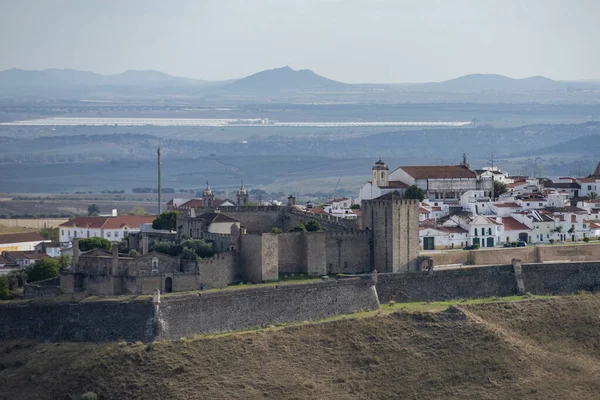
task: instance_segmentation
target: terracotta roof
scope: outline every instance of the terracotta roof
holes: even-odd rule
[[[593,229],[600,229],[600,223],[596,222],[590,222],[590,228]]]
[[[501,208],[521,208],[521,206],[519,204],[512,202],[508,203],[494,203],[493,202],[494,206]]]
[[[193,198],[178,206],[178,208],[198,208],[202,207],[203,202],[202,199]]]
[[[12,265],[16,266],[17,265],[15,262],[8,258],[1,255],[0,256],[0,265]]]
[[[388,184],[388,186],[381,187],[381,188],[400,189],[406,188],[410,185],[407,185],[406,183],[399,181],[389,181]]]
[[[40,234],[36,232],[26,232],[24,233],[2,234],[0,236],[0,244],[8,244],[26,242],[41,242],[46,239]]]
[[[504,226],[504,230],[529,230],[531,229],[524,224],[516,220],[515,218],[511,217],[502,217],[502,222]]]
[[[579,181],[585,183],[595,183],[598,178],[591,177],[587,177],[585,178],[580,178]]]
[[[400,168],[415,179],[443,179],[474,178],[478,175],[473,171],[462,165],[452,165],[448,166],[404,166]]]
[[[357,215],[359,217],[363,216],[362,215],[362,210],[358,209],[351,209],[353,213]]]
[[[332,202],[341,202],[349,200],[348,198],[335,198],[337,199],[333,199]]]
[[[326,215],[330,215],[324,211],[323,207],[314,207],[310,209],[310,213],[311,211],[313,214]]]
[[[432,211],[442,211],[442,208],[440,207],[434,207],[436,206],[432,207]]]
[[[45,253],[39,253],[32,251],[8,251],[3,253],[8,257],[16,260],[21,259],[26,259],[35,260],[49,258],[49,256]]]
[[[208,225],[212,223],[217,223],[230,222],[234,223],[239,221],[235,219],[221,213],[205,213],[196,217],[195,219],[202,219]]]
[[[59,225],[60,227],[64,227],[102,229],[119,229],[125,227],[138,229],[143,223],[152,223],[156,217],[155,215],[147,215],[145,216],[128,216],[106,217],[78,217]]]
[[[419,213],[422,214],[429,214],[430,212],[430,211],[422,207],[419,208]]]
[[[574,189],[580,189],[581,187],[582,186],[578,183],[572,182],[568,183],[549,183],[545,186],[555,188]]]

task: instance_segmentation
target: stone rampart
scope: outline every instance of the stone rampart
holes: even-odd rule
[[[125,302],[114,296],[110,301],[86,301],[79,303],[39,303],[26,305],[10,304],[0,304],[0,339],[30,339],[56,341],[111,341],[123,339],[129,341],[150,341],[158,338],[175,339],[200,333],[256,328],[276,324],[321,319],[331,316],[359,311],[374,310],[380,308],[376,292],[369,277],[301,284],[293,284],[232,290],[203,292],[199,295],[184,295],[162,296],[161,303],[153,304],[150,300]]]
[[[60,277],[52,278],[32,283],[26,283],[24,286],[23,296],[26,298],[47,297],[57,295],[60,291]]]
[[[499,266],[475,267],[436,271],[431,274],[423,272],[403,274],[379,274],[377,288],[379,298],[382,303],[393,300],[397,302],[428,301],[439,301],[443,300],[517,295],[518,291],[516,278],[512,264]],[[522,264],[522,278],[525,291],[535,294],[558,294],[573,293],[582,290],[597,290],[600,286],[600,261],[592,262],[541,264]]]
[[[521,260],[526,263],[544,262],[551,261],[570,261],[574,262],[583,261],[595,261],[600,260],[600,244],[575,244],[563,245],[555,244],[557,245],[531,246],[520,248],[500,248],[487,250],[483,249],[472,251],[444,251],[427,253],[423,253],[432,258],[435,266],[454,264],[487,265],[509,264],[511,260],[516,258]]]
[[[327,232],[326,237],[326,257],[327,271],[330,274],[343,273],[365,273],[371,271],[371,249],[370,242],[371,236],[369,231],[348,231],[346,232]]]
[[[359,311],[374,310],[380,308],[376,293],[369,279],[354,278],[345,280],[335,280],[310,284],[300,284],[244,289],[236,291],[208,292],[194,298],[187,297],[171,301],[165,301],[160,304],[160,325],[164,327],[160,336],[169,339],[176,339],[198,333],[227,331],[267,326],[273,324],[322,319],[331,316]]]
[[[146,341],[153,340],[156,335],[154,320],[154,307],[151,301],[134,301],[130,302],[108,301],[88,301],[77,303],[58,303],[21,305],[8,303],[0,305],[0,339],[4,340],[15,339],[30,339],[48,341],[115,341],[120,340],[135,341],[139,340]]]

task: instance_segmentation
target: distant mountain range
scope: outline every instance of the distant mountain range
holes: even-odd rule
[[[210,81],[172,76],[164,73],[152,70],[130,70],[114,75],[103,75],[91,72],[63,69],[30,70],[14,69],[0,71],[0,93],[6,96],[15,95],[34,95],[78,97],[101,94],[105,96],[176,96],[180,95],[205,98],[225,98],[232,96],[267,98],[285,97],[290,98],[311,95],[314,99],[320,95],[336,93],[343,97],[353,96],[353,100],[367,99],[376,101],[381,98],[389,101],[395,97],[404,99],[410,93],[426,93],[425,99],[435,93],[446,94],[452,93],[458,95],[465,94],[514,93],[519,95],[543,92],[565,92],[571,90],[585,90],[600,91],[600,85],[592,82],[562,82],[539,76],[522,79],[513,79],[502,75],[484,74],[472,74],[441,82],[410,84],[349,84],[326,78],[308,69],[296,70],[286,67],[262,71],[240,79],[227,81]],[[600,94],[600,92],[592,94],[592,100]]]

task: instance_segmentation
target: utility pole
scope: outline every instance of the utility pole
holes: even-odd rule
[[[157,148],[158,164],[158,213],[161,214],[161,151],[160,147]]]
[[[493,151],[491,154],[491,168],[492,178],[491,193],[491,197],[492,201],[494,200],[495,192],[494,182],[495,178],[494,169],[494,162]]]

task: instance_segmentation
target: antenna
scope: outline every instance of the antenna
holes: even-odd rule
[[[161,152],[160,145],[157,149],[158,179],[158,213],[161,214]]]

